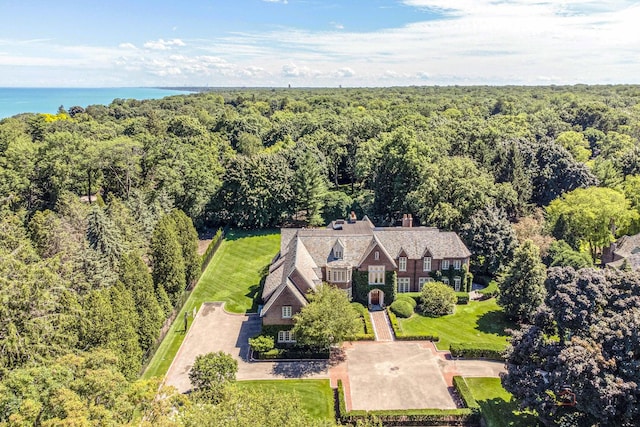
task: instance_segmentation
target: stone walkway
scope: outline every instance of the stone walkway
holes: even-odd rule
[[[370,312],[370,316],[373,324],[376,341],[394,341],[395,339],[394,335],[391,328],[387,313],[384,309],[379,311],[374,311]]]

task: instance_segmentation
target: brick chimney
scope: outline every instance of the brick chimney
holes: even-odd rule
[[[357,221],[357,217],[354,211],[351,211],[349,218],[349,223],[355,223]]]
[[[402,223],[402,227],[404,227],[411,228],[413,224],[413,219],[411,214],[404,214],[403,216]]]

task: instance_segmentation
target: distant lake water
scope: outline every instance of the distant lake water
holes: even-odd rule
[[[67,109],[73,106],[85,107],[96,104],[109,105],[115,98],[141,100],[162,98],[167,96],[191,93],[185,91],[151,88],[0,88],[0,119],[23,113],[48,113],[55,114],[61,105]]]

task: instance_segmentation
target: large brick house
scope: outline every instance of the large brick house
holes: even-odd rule
[[[294,324],[291,317],[307,304],[306,294],[324,282],[345,290],[354,300],[369,306],[382,306],[390,304],[398,293],[419,291],[425,282],[436,280],[449,284],[457,290],[468,290],[467,274],[470,252],[455,232],[444,232],[432,227],[413,227],[413,218],[405,214],[401,227],[376,227],[366,216],[359,221],[352,212],[349,220],[335,220],[325,229],[316,228],[306,229],[282,228],[281,233],[281,247],[270,267],[262,293],[263,304],[260,314],[264,325],[279,325],[283,327]],[[285,331],[278,334],[278,342],[291,341],[291,337]]]

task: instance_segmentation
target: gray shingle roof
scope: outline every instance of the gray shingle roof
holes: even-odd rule
[[[470,256],[471,254],[459,237],[455,232],[442,232],[435,228],[427,227],[405,228],[407,227],[396,227],[392,228],[376,228],[374,232],[392,258],[396,259],[403,248],[409,259],[417,259],[422,258],[427,250],[430,252],[432,257],[436,259],[451,258],[465,258]]]
[[[281,240],[280,255],[272,265],[263,289],[263,301],[268,302],[265,309],[271,306],[272,297],[281,293],[284,287],[296,287],[300,295],[321,283],[322,277],[321,268],[328,264],[358,266],[377,243],[394,262],[403,250],[410,259],[420,259],[428,251],[434,259],[453,258],[468,258],[471,254],[455,232],[443,232],[431,227],[375,227],[366,217],[361,221],[353,223],[346,222],[336,225],[334,221],[326,228],[317,228],[299,229],[285,228],[281,230]],[[332,251],[337,241],[344,247],[342,260],[334,260]],[[293,283],[293,277],[300,281],[305,283]]]

